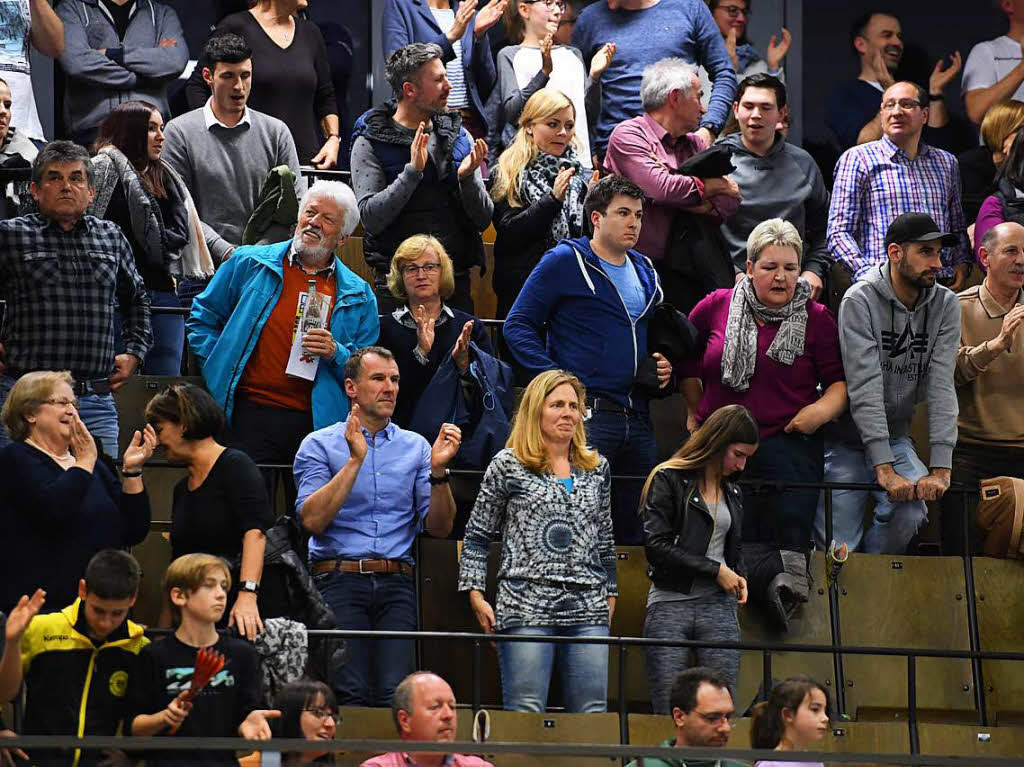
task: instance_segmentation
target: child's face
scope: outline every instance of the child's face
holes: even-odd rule
[[[819,688],[813,688],[805,697],[798,709],[795,716],[788,725],[791,730],[793,736],[792,740],[801,744],[807,744],[817,742],[823,739],[828,732],[829,720],[827,713],[827,702],[824,694]]]
[[[80,595],[82,608],[91,638],[97,640],[105,639],[120,627],[127,618],[130,608],[135,604],[136,596],[124,599],[104,599],[86,591],[83,583],[80,587]]]
[[[180,607],[183,613],[188,613],[197,620],[206,623],[217,623],[221,618],[226,608],[227,595],[229,588],[229,578],[226,572],[218,568],[210,568],[206,573],[202,584],[195,591],[185,592]]]

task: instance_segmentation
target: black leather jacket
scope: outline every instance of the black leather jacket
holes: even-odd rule
[[[695,577],[701,576],[716,579],[720,564],[705,556],[713,531],[713,517],[697,490],[698,473],[665,467],[652,480],[642,512],[646,556],[649,564],[648,575],[657,587],[689,594]],[[741,542],[742,496],[738,486],[724,481],[723,487],[732,522],[725,541],[725,563],[738,573],[742,573]]]

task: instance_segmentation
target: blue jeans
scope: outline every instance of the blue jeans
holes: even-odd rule
[[[118,417],[112,394],[90,394],[83,395],[78,398],[80,404],[79,415],[92,435],[98,440],[104,453],[116,461],[118,456],[118,442],[119,430]],[[17,379],[0,375],[0,407],[6,399]],[[0,448],[11,441],[5,427],[0,426]]]
[[[876,502],[873,522],[867,532],[863,534],[863,523],[868,491],[854,490],[837,490],[832,492],[833,537],[839,543],[846,541],[851,552],[857,550],[863,541],[863,552],[904,554],[908,544],[927,517],[926,502],[914,500],[904,503],[892,503],[884,491],[873,492]],[[864,451],[836,442],[826,444],[824,478],[826,482],[843,483],[876,483],[876,473]],[[914,484],[930,472],[917,456],[910,438],[906,436],[889,441],[895,458],[893,469]],[[829,543],[825,539],[824,492],[819,502],[814,532],[816,547],[826,549]]]
[[[658,451],[649,416],[609,411],[595,411],[585,424],[588,443],[608,460],[612,474],[646,476],[658,462]],[[612,513],[615,543],[619,545],[643,545],[643,529],[638,510],[643,481],[620,481],[612,482]]]
[[[562,680],[566,711],[581,713],[606,712],[607,703],[608,646],[601,644],[564,644],[521,642],[499,642],[499,657],[504,709],[516,711],[541,712],[545,710],[552,671],[557,659],[558,670]],[[608,625],[559,626],[520,626],[506,629],[501,633],[513,635],[589,637],[610,635]]]
[[[412,576],[399,573],[387,574],[325,573],[314,577],[317,588],[334,612],[341,629],[393,631],[413,631],[417,630],[415,585]],[[347,639],[348,660],[338,671],[334,685],[339,705],[371,706],[384,707],[390,706],[394,690],[400,681],[414,670],[414,644],[412,640],[371,640]]]
[[[181,363],[185,339],[185,316],[177,314],[167,314],[154,312],[150,314],[153,337],[153,345],[146,357],[141,372],[146,375],[177,376],[181,374]],[[152,307],[169,307],[180,308],[182,304],[175,292],[148,290]]]

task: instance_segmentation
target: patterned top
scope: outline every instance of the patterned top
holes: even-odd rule
[[[143,360],[152,343],[149,299],[134,261],[132,249],[117,224],[85,215],[70,231],[65,231],[54,221],[38,213],[0,222],[0,297],[7,300],[7,313],[2,334],[12,375],[41,370],[70,370],[78,380],[107,378],[113,371],[117,344],[114,331],[115,298],[124,317],[124,340],[127,352]]]
[[[972,260],[961,199],[961,180],[957,160],[947,152],[920,142],[918,156],[912,159],[884,135],[880,140],[852,147],[841,156],[836,167],[827,234],[828,250],[857,280],[886,258],[885,233],[892,221],[901,214],[914,211],[925,212],[933,218],[941,231],[958,235],[958,246],[943,249],[941,277],[952,276],[952,266]]]
[[[550,473],[536,475],[521,464],[508,447],[497,454],[487,468],[467,526],[460,564],[459,591],[485,590],[488,548],[492,541],[502,538],[496,605],[497,630],[518,626],[556,626],[608,624],[607,596],[617,596],[616,563],[610,507],[610,471],[604,457],[596,469],[588,472],[572,467],[573,489],[571,493]]]

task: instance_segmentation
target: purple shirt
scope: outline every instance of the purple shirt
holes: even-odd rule
[[[1001,202],[997,196],[992,195],[984,199],[975,222],[974,241],[975,245],[974,249],[976,261],[981,266],[979,250],[985,234],[993,227],[1004,222]],[[985,271],[983,266],[981,271]]]
[[[390,752],[372,758],[363,762],[359,767],[416,767],[417,763],[409,753]],[[444,767],[494,767],[490,763],[476,756],[456,754],[449,754],[445,756]]]
[[[705,202],[703,181],[695,177],[683,175],[673,172],[684,162],[707,147],[697,134],[687,134],[675,140],[647,113],[618,124],[611,133],[604,162],[605,171],[626,177],[641,187],[645,195],[642,227],[635,249],[657,262],[664,256],[673,218],[677,210],[696,207]],[[721,222],[739,208],[739,201],[725,195],[718,195],[710,199],[713,209],[708,215]]]
[[[816,388],[820,382],[823,391],[834,383],[845,380],[840,349],[837,323],[829,310],[820,304],[807,301],[808,318],[804,351],[789,367],[767,357],[767,352],[778,331],[779,324],[769,323],[759,328],[757,356],[754,373],[747,391],[739,393],[721,382],[721,363],[725,340],[724,335],[732,293],[732,289],[721,289],[713,292],[700,301],[688,317],[696,326],[705,345],[701,360],[684,363],[681,373],[684,378],[698,377],[702,380],[704,391],[697,414],[698,421],[702,422],[715,410],[728,404],[741,404],[750,410],[760,427],[760,437],[762,441],[782,431],[799,410],[819,399]]]

